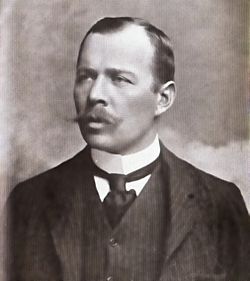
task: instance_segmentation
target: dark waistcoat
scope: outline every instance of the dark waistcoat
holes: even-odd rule
[[[102,204],[96,191],[91,199],[91,208],[86,210],[83,238],[83,280],[89,280],[93,281],[97,280],[142,281],[148,281],[157,280],[161,272],[162,263],[164,258],[164,241],[166,240],[167,222],[167,185],[164,183],[160,165],[154,170],[143,190],[125,214],[119,224],[114,230],[110,226],[105,215]],[[94,184],[89,189],[95,190]]]

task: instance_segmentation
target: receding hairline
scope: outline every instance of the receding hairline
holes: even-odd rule
[[[159,33],[162,36],[166,37],[169,41],[170,43],[170,38],[161,30],[155,26],[153,25],[148,21],[138,17],[128,17],[124,16],[126,17],[106,17],[102,18],[94,23],[86,33],[80,45],[79,51],[79,55],[80,55],[84,46],[84,44],[89,35],[94,34],[107,34],[118,33],[124,30],[130,26],[134,26],[140,28],[145,32],[146,36],[149,40],[154,50],[154,52],[156,51],[156,47],[153,41],[153,37],[156,37],[155,32]],[[78,66],[78,62],[77,60],[77,64]]]
[[[154,50],[155,48],[155,47],[147,31],[144,27],[133,23],[126,23],[125,25],[120,27],[117,29],[111,30],[107,30],[109,31],[103,32],[95,31],[87,33],[82,43],[86,41],[89,37],[89,36],[94,35],[96,34],[105,36],[118,34],[123,33],[121,32],[126,31],[134,28],[142,31],[145,36],[149,41]],[[81,51],[84,45],[85,44],[82,44],[82,45]],[[136,40],[136,37],[135,38]]]
[[[79,54],[81,54],[84,46],[84,44],[88,37],[93,34],[99,34],[106,35],[118,33],[123,31],[127,29],[132,26],[133,26],[144,31],[144,33],[149,40],[150,43],[154,50],[156,49],[148,33],[148,32],[144,26],[139,24],[139,23],[132,21],[125,21],[118,27],[109,28],[109,29],[93,30],[93,28],[95,25],[95,24],[88,30],[83,39],[80,46],[79,50]],[[139,18],[131,18],[133,19],[140,20],[146,23],[151,24]],[[119,19],[127,19],[127,17],[119,17],[121,18],[116,18]],[[108,18],[104,18],[99,21],[106,19],[110,19]],[[112,19],[114,18],[109,18]]]

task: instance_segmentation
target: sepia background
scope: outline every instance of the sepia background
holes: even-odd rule
[[[176,60],[176,79],[178,95],[175,103],[162,120],[159,132],[164,143],[175,153],[203,170],[235,183],[239,186],[249,209],[250,203],[248,157],[247,87],[249,83],[247,70],[249,30],[248,13],[248,0],[242,0],[126,0],[122,1],[110,0],[56,0],[52,1],[36,0],[3,0],[1,4],[0,25],[1,29],[0,48],[0,113],[0,187],[1,209],[8,194],[16,183],[54,166],[73,155],[83,148],[84,144],[77,126],[68,120],[75,114],[72,92],[74,81],[76,58],[80,42],[92,23],[104,16],[133,16],[145,18],[165,31],[173,41]]]
[[[16,183],[54,166],[73,155],[83,148],[84,144],[77,126],[68,120],[75,114],[72,92],[74,81],[76,58],[80,42],[92,23],[104,16],[133,16],[145,18],[165,31],[173,41],[176,60],[176,80],[178,93],[176,102],[163,118],[159,132],[164,143],[175,153],[203,170],[238,184],[250,211],[250,193],[248,189],[249,177],[247,103],[247,88],[249,84],[247,68],[249,35],[248,8],[247,0],[126,0],[122,1],[110,0],[55,0],[51,1],[37,0],[3,0],[1,4],[0,25],[1,29],[0,42],[0,113],[0,208],[2,209],[7,196]]]

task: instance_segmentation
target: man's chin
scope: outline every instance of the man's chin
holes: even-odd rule
[[[108,152],[112,153],[116,153],[114,151],[114,146],[112,140],[107,136],[100,135],[96,134],[89,134],[87,135],[83,135],[83,137],[87,144],[92,148]]]

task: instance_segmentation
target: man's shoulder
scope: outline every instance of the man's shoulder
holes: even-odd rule
[[[207,172],[202,170],[185,160],[180,158],[170,151],[165,147],[164,148],[165,154],[165,158],[168,158],[169,164],[173,166],[177,173],[179,173],[181,178],[184,173],[189,174],[197,182],[201,182],[200,186],[204,188],[208,198],[210,198],[214,205],[219,206],[223,209],[227,210],[229,207],[235,208],[235,207],[240,209],[245,206],[245,204],[239,188],[233,183],[220,178]]]
[[[37,197],[38,201],[52,190],[54,194],[57,192],[64,192],[64,186],[67,186],[67,182],[71,181],[72,183],[78,175],[83,173],[87,168],[90,149],[87,147],[71,158],[57,166],[18,184],[13,190],[10,197],[12,197],[16,200],[23,200],[24,197],[35,199]],[[163,157],[165,158],[166,162],[171,168],[172,172],[177,173],[180,178],[182,178],[184,174],[189,175],[196,181],[200,181],[211,199],[216,203],[227,206],[242,203],[243,200],[240,192],[237,186],[232,183],[219,178],[206,172],[201,170],[190,163],[178,157],[164,146],[161,147]]]
[[[203,170],[202,170],[186,160],[181,158],[164,146],[162,146],[163,153],[163,157],[165,158],[167,163],[171,166],[173,166],[177,173],[185,172],[190,174],[196,178],[202,179],[208,186],[211,189],[221,185],[222,187],[231,186],[235,186],[234,184],[209,173]]]
[[[32,177],[25,180],[17,184],[13,189],[9,197],[9,201],[15,201],[25,197],[30,197],[30,193],[34,199],[37,197],[41,197],[49,191],[55,189],[55,193],[59,187],[63,187],[60,189],[63,189],[64,184],[70,180],[73,181],[76,174],[84,170],[84,166],[87,160],[89,149],[85,147],[84,149],[69,159],[52,168]]]

